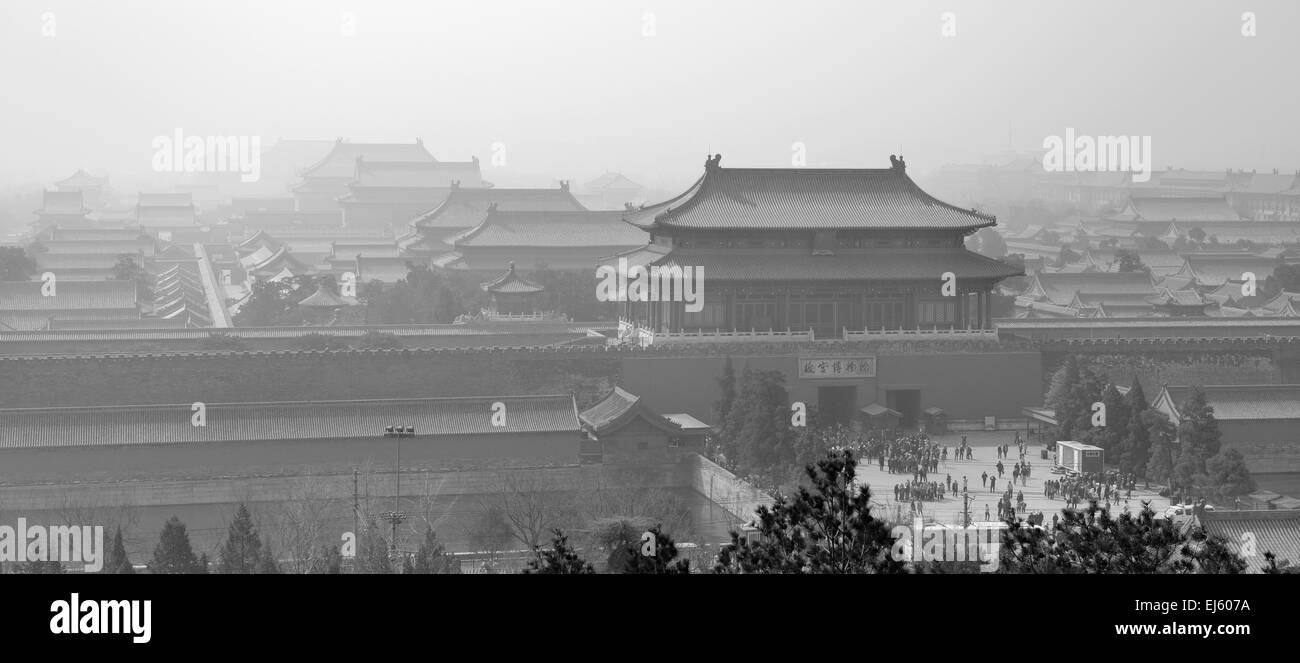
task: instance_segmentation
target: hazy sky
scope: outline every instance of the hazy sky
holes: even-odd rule
[[[1082,134],[1151,135],[1155,167],[1300,169],[1300,87],[1295,74],[1300,55],[1300,1],[1143,2],[769,1],[566,0],[553,2],[481,0],[232,1],[2,0],[0,15],[0,175],[11,182],[65,175],[76,169],[148,172],[152,138],[179,127],[193,135],[260,135],[265,146],[279,137],[409,142],[419,135],[437,158],[488,160],[493,142],[503,142],[511,172],[586,179],[610,168],[636,174],[653,186],[678,186],[699,174],[706,152],[722,152],[724,165],[789,166],[792,142],[806,144],[808,166],[883,166],[900,147],[912,168],[927,171],[949,162],[971,162],[1008,147],[1031,149],[1070,126]],[[1255,12],[1257,37],[1242,37],[1242,13]],[[956,36],[941,35],[943,13],[955,13]],[[343,36],[346,11],[352,13],[355,35]],[[43,36],[49,12],[55,36]]]

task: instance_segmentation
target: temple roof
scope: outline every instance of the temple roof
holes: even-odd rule
[[[194,200],[192,192],[141,192],[138,196],[137,207],[193,207]]]
[[[123,240],[137,240],[147,233],[138,228],[69,228],[57,227],[50,230],[50,240],[69,241]]]
[[[14,433],[0,437],[0,448],[102,446],[344,438],[376,439],[386,425],[412,425],[418,438],[452,435],[497,434],[575,433],[580,429],[573,397],[569,395],[516,396],[223,404],[207,403],[208,417],[222,425],[199,427],[190,425],[190,404],[107,407],[0,409],[0,428]],[[499,401],[508,408],[504,426],[493,426],[492,405]]]
[[[1124,210],[1116,218],[1149,221],[1238,221],[1242,218],[1231,207],[1224,196],[1133,196]]]
[[[426,150],[422,142],[418,139],[413,143],[357,143],[344,141],[339,139],[327,155],[315,164],[304,169],[300,175],[305,179],[328,178],[352,179],[356,174],[356,161],[358,157],[379,162],[436,162],[435,158]]]
[[[327,286],[321,285],[317,289],[313,294],[299,302],[299,306],[313,308],[335,308],[354,305],[356,300],[350,301],[332,293]]]
[[[180,206],[142,205],[137,208],[136,219],[140,226],[145,227],[172,226],[193,226],[197,224],[197,215],[193,206]]]
[[[480,247],[632,247],[645,244],[649,239],[647,233],[622,221],[623,211],[501,211],[492,209],[475,227],[444,240],[458,248],[467,246]]]
[[[1193,228],[1200,228],[1205,234],[1206,238],[1215,237],[1221,242],[1230,243],[1243,239],[1258,243],[1277,244],[1300,241],[1300,224],[1284,222],[1259,222],[1243,221],[1209,222],[1178,221],[1171,224],[1167,235],[1174,237],[1188,235]]]
[[[153,257],[156,249],[155,240],[151,238],[139,239],[76,240],[51,240],[39,242],[41,246],[49,253],[63,253],[86,254],[95,253],[117,255],[125,253],[133,254],[140,253],[147,257]]]
[[[1231,281],[1241,282],[1244,273],[1251,272],[1261,282],[1273,273],[1274,269],[1283,263],[1279,259],[1239,253],[1205,253],[1184,253],[1185,265],[1180,275],[1194,277],[1200,285],[1208,287],[1217,287]]]
[[[242,218],[247,226],[256,228],[263,227],[288,228],[301,227],[309,227],[323,230],[329,228],[342,228],[342,210],[318,210],[306,211],[284,210],[258,210],[250,209],[245,211]]]
[[[46,253],[35,254],[36,262],[42,270],[53,271],[57,275],[66,270],[90,271],[101,272],[107,277],[111,277],[113,270],[120,258],[119,254],[105,253]],[[140,258],[133,256],[138,263]]]
[[[1243,510],[1205,511],[1198,514],[1195,519],[1204,529],[1206,533],[1230,542],[1252,541],[1256,550],[1261,552],[1272,552],[1280,563],[1284,559],[1294,565],[1300,562],[1300,510],[1295,509],[1296,500],[1278,495],[1272,504],[1283,507],[1266,510]],[[1243,556],[1248,572],[1261,573],[1268,563],[1262,554]]]
[[[102,186],[108,182],[108,177],[96,177],[88,173],[82,169],[78,169],[74,174],[66,178],[55,183],[55,186],[72,188],[73,187],[83,187]]]
[[[877,281],[932,280],[937,284],[945,272],[952,271],[959,278],[999,279],[1023,274],[1002,262],[960,249],[883,249],[815,256],[807,253],[790,253],[759,255],[731,252],[715,252],[709,253],[678,251],[665,252],[652,245],[601,259],[599,264],[615,266],[620,257],[628,259],[628,265],[702,267],[704,278],[713,281],[838,281],[868,279]]]
[[[1202,387],[1208,404],[1213,408],[1214,417],[1219,420],[1300,420],[1300,384],[1267,384],[1262,385],[1212,385]],[[1152,407],[1166,413],[1174,423],[1178,423],[1181,415],[1179,410],[1192,394],[1193,386],[1165,386],[1152,403]]]
[[[642,186],[626,177],[622,173],[614,172],[607,172],[583,185],[587,191],[608,190],[636,191],[642,189]]]
[[[996,224],[996,218],[945,203],[927,194],[907,175],[901,159],[894,167],[881,169],[721,168],[719,154],[706,162],[705,173],[687,191],[667,201],[627,212],[627,221],[644,228],[753,229],[942,229],[969,231]]]
[[[1040,273],[1032,276],[1023,296],[1036,300],[1044,300],[1057,306],[1071,306],[1078,298],[1087,302],[1100,301],[1108,304],[1126,301],[1144,301],[1144,298],[1158,295],[1149,275],[1144,272],[1118,273],[1114,272],[1056,273]]]
[[[57,280],[56,284],[56,296],[43,296],[42,290],[44,285],[41,281],[0,282],[0,312],[29,311],[50,311],[93,309],[123,309],[136,310],[138,301],[137,285],[134,281],[118,280],[99,280],[87,281]]]
[[[376,161],[359,158],[356,163],[356,172],[352,187],[401,187],[450,188],[455,181],[463,186],[476,187],[482,183],[478,158],[468,162]]]
[[[544,291],[544,287],[521,277],[516,273],[515,264],[511,262],[507,271],[502,275],[493,281],[481,284],[480,287],[486,292],[511,294],[518,293],[534,293]]]
[[[585,207],[574,198],[567,187],[556,188],[453,188],[441,204],[413,220],[410,225],[417,227],[460,229],[472,228],[483,220],[492,205],[496,205],[496,211],[586,211]]]
[[[682,434],[684,429],[645,406],[639,397],[615,386],[611,392],[598,403],[580,414],[579,418],[585,430],[592,434],[603,435],[615,432],[639,417],[655,428],[669,434]]]
[[[92,211],[84,205],[82,190],[59,191],[43,190],[42,208],[36,212],[42,214],[70,214],[83,215]]]
[[[420,264],[423,259],[410,257],[372,257],[361,253],[357,258],[357,276],[358,282],[368,282],[376,280],[386,283],[393,283],[405,280],[410,272],[409,263],[413,265]]]

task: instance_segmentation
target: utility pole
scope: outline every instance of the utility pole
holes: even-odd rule
[[[409,425],[401,426],[391,426],[385,426],[384,437],[396,439],[395,495],[394,510],[387,515],[390,523],[390,557],[395,561],[397,557],[397,528],[406,519],[400,508],[401,491],[400,484],[401,465],[400,460],[400,439],[404,437],[414,437],[415,433],[414,427]]]

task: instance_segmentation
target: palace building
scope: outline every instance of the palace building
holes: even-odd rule
[[[441,203],[409,221],[410,232],[398,238],[398,245],[411,255],[433,256],[450,251],[453,247],[446,240],[480,225],[490,210],[502,212],[513,211],[586,211],[585,207],[570,193],[568,181],[562,181],[557,188],[478,188],[462,187],[459,182],[453,182],[450,191]]]
[[[891,157],[893,165],[884,169],[722,168],[720,154],[707,159],[704,173],[687,191],[665,202],[628,211],[625,221],[650,233],[649,245],[601,259],[602,264],[703,270],[703,309],[688,313],[683,301],[625,302],[625,325],[649,331],[787,330],[809,332],[818,339],[840,338],[847,331],[915,329],[991,329],[990,294],[1000,279],[1021,274],[1020,270],[964,249],[964,237],[997,223],[994,217],[944,203],[923,191],[906,173],[904,160]]]
[[[339,139],[328,153],[316,163],[301,172],[299,183],[292,188],[298,211],[331,211],[340,209],[338,199],[350,193],[349,184],[357,179],[356,159],[361,158],[377,162],[436,163],[436,159],[425,148],[422,141],[418,139],[413,143],[400,144],[378,143],[354,143]]]

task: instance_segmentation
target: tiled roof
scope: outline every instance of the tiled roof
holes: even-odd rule
[[[425,148],[421,141],[410,143],[354,143],[340,140],[336,142],[328,154],[317,163],[304,169],[301,175],[304,179],[325,178],[353,178],[356,173],[356,158],[381,162],[424,162],[431,163],[437,161]]]
[[[102,270],[111,273],[112,268],[118,263],[119,258],[117,254],[96,253],[92,254],[48,253],[40,253],[35,256],[40,269],[54,271],[57,277],[59,270],[71,269],[82,270]]]
[[[606,172],[600,176],[586,183],[584,188],[590,191],[599,190],[639,190],[643,188],[642,186],[624,176],[622,173],[612,172]]]
[[[231,404],[206,403],[206,427],[192,426],[191,403],[138,407],[48,408],[0,410],[0,448],[103,446],[345,438],[374,438],[379,445],[386,425],[414,425],[417,440],[449,435],[579,432],[579,423],[572,395],[483,397]],[[505,404],[505,427],[492,426],[493,402]]]
[[[137,207],[192,207],[194,200],[192,192],[141,192],[138,196]]]
[[[466,229],[481,223],[491,206],[495,204],[497,211],[582,211],[586,209],[564,188],[458,188],[452,190],[439,206],[413,220],[410,225],[419,227]]]
[[[129,240],[138,240],[145,232],[138,228],[66,228],[60,227],[52,229],[50,239],[54,240],[69,241]]]
[[[269,233],[264,230],[259,229],[251,236],[236,245],[237,250],[242,251],[254,251],[261,248],[268,248],[272,250],[279,250],[285,243],[277,239]]]
[[[420,265],[423,259],[411,257],[371,257],[363,254],[357,260],[358,281],[363,283],[378,280],[385,283],[394,283],[405,280],[410,270],[406,264]]]
[[[355,301],[346,301],[342,298],[330,292],[328,288],[322,286],[317,288],[316,292],[299,302],[299,306],[308,307],[313,307],[334,308],[352,305],[356,303]]]
[[[1206,254],[1188,253],[1183,255],[1186,261],[1186,268],[1180,275],[1194,277],[1200,285],[1207,287],[1217,287],[1231,281],[1241,282],[1244,274],[1250,271],[1260,282],[1272,275],[1275,268],[1283,263],[1278,259],[1246,254]]]
[[[358,161],[356,169],[356,179],[350,185],[368,187],[405,187],[450,188],[453,182],[460,182],[461,186],[473,187],[480,186],[481,178],[479,162],[476,158],[469,162],[384,162],[368,160]]]
[[[185,326],[185,320],[169,320],[153,317],[141,317],[137,318],[85,320],[68,320],[57,318],[53,320],[50,328],[56,330],[126,330],[149,329],[172,329]]]
[[[1069,306],[1078,292],[1092,297],[1099,297],[1109,302],[1111,297],[1122,296],[1149,297],[1157,294],[1149,276],[1143,272],[1117,273],[1119,272],[1051,273],[1042,272],[1032,277],[1025,294],[1030,295],[1039,293],[1051,303],[1060,306]]]
[[[336,141],[320,140],[278,139],[275,143],[262,152],[263,172],[290,172],[295,175],[301,169],[320,162],[334,147]]]
[[[1200,228],[1205,234],[1206,238],[1214,237],[1224,243],[1231,243],[1243,239],[1259,243],[1279,244],[1300,241],[1300,223],[1284,222],[1252,222],[1248,221],[1226,222],[1180,222],[1171,225],[1171,234],[1186,236],[1194,228]]]
[[[1223,538],[1235,549],[1240,550],[1241,543],[1253,540],[1256,554],[1249,556],[1243,555],[1249,571],[1259,572],[1268,565],[1263,553],[1270,552],[1277,556],[1278,562],[1285,560],[1293,565],[1300,564],[1300,510],[1289,510],[1281,509],[1262,511],[1206,511],[1198,515],[1197,519],[1206,532]]]
[[[230,207],[230,213],[235,216],[240,216],[248,210],[268,210],[291,211],[295,209],[296,200],[290,196],[236,196],[231,198]]]
[[[543,286],[523,278],[516,273],[515,264],[511,262],[507,271],[495,280],[479,285],[484,291],[496,293],[534,293],[544,290]]]
[[[401,255],[401,248],[396,245],[393,240],[389,240],[369,242],[333,242],[331,246],[332,253],[336,258],[353,260],[358,254],[374,257],[396,257]]]
[[[901,413],[884,406],[877,403],[872,403],[858,410],[868,416],[877,417],[881,416],[902,417]]]
[[[1264,385],[1217,385],[1203,386],[1207,401],[1214,410],[1215,418],[1221,420],[1300,420],[1300,385],[1268,384]],[[1176,411],[1191,395],[1193,388],[1189,386],[1166,386],[1156,400],[1166,400]]]
[[[246,225],[251,228],[313,228],[317,229],[342,228],[342,210],[289,211],[285,210],[245,210],[243,218]]]
[[[267,255],[268,248],[262,248],[240,261],[247,270],[254,273],[258,276],[267,277],[274,275],[274,279],[280,278],[286,270],[292,275],[300,275],[310,271],[310,266],[290,253],[287,247],[283,247]]]
[[[702,177],[684,193],[671,200],[628,213],[628,220],[643,227],[721,228],[736,229],[851,229],[855,228],[928,229],[972,229],[995,225],[995,218],[944,203],[927,194],[907,176],[902,166],[883,169],[722,168],[719,161],[711,158]]]
[[[139,253],[147,257],[155,256],[155,241],[151,238],[141,239],[119,240],[58,240],[44,241],[40,243],[48,253],[63,253],[84,254],[95,253],[117,255],[126,253],[133,254]]]
[[[658,261],[671,252],[670,248],[657,244],[647,244],[647,245],[614,254],[610,256],[600,258],[596,264],[617,266],[620,259],[625,259],[629,267],[638,266],[648,266]]]
[[[469,246],[481,247],[490,246],[515,247],[633,247],[644,244],[650,239],[646,232],[622,220],[623,212],[584,211],[492,211],[476,226],[447,240],[456,247]]]
[[[1134,196],[1130,202],[1130,211],[1134,212],[1138,218],[1148,221],[1230,221],[1241,220],[1240,215],[1234,211],[1223,196],[1205,197],[1180,196],[1176,197],[1156,197]]]
[[[84,214],[90,211],[84,204],[82,191],[78,190],[66,191],[58,191],[44,190],[42,209],[37,211],[46,214]]]
[[[134,311],[137,305],[137,287],[134,281],[86,281],[56,280],[54,296],[42,296],[43,283],[39,281],[13,282],[0,282],[0,311],[47,311],[51,312],[84,309],[122,309]]]
[[[93,176],[79,168],[74,174],[66,178],[55,183],[56,186],[65,187],[78,187],[101,186],[109,182],[107,177],[102,178]]]
[[[583,427],[590,432],[599,435],[616,431],[638,416],[642,418],[653,426],[669,434],[679,434],[683,431],[677,424],[664,418],[644,405],[639,397],[615,386],[613,390],[602,400],[579,415]]]
[[[140,225],[146,227],[171,226],[191,226],[197,224],[197,216],[194,208],[185,206],[142,206],[137,209],[137,220]]]
[[[436,267],[447,269],[455,269],[463,266],[463,254],[455,251],[452,251],[434,256],[430,260],[430,265]]]
[[[1210,303],[1197,292],[1193,290],[1172,290],[1161,288],[1159,295],[1146,299],[1154,304],[1170,306],[1203,306]]]
[[[1284,192],[1300,184],[1300,176],[1293,174],[1252,174],[1247,183],[1238,190],[1245,193],[1270,195]]]
[[[791,281],[849,280],[868,279],[884,281],[899,280],[934,280],[937,285],[944,272],[952,271],[959,278],[999,279],[1019,275],[1018,271],[1003,263],[962,249],[881,249],[820,256],[805,253],[757,256],[733,253],[697,253],[671,252],[654,264],[702,267],[706,281],[729,280],[762,281],[774,280]],[[601,261],[610,264],[609,259]]]

